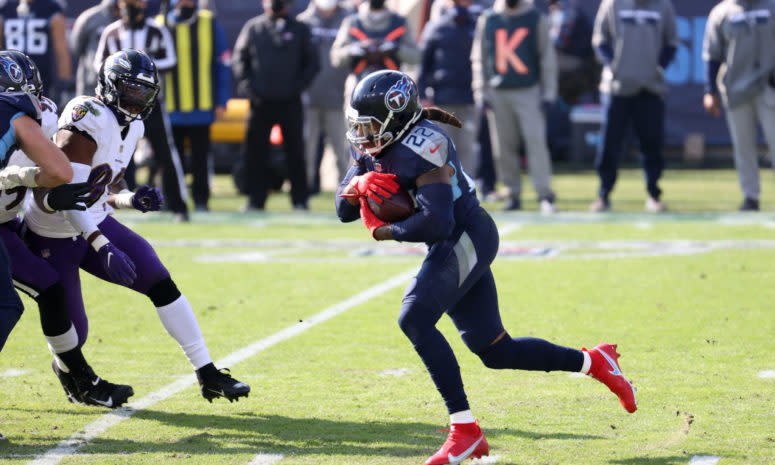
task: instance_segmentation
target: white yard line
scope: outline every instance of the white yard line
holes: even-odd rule
[[[28,370],[16,369],[8,369],[8,370],[1,372],[0,373],[0,377],[16,377],[28,373]]]
[[[285,457],[280,454],[257,454],[247,465],[270,465],[275,463],[279,461]]]
[[[766,379],[768,379],[775,378],[775,370],[763,370],[765,371],[760,371],[758,374],[759,378]]]
[[[714,456],[705,455],[701,456],[694,456],[689,463],[689,465],[716,465],[722,458],[718,456]]]
[[[76,453],[94,439],[112,427],[127,419],[139,410],[145,409],[186,389],[196,382],[194,375],[185,375],[157,391],[102,416],[56,446],[27,463],[37,465],[53,465]],[[216,362],[216,366],[233,366],[277,344],[295,336],[352,308],[406,283],[418,270],[412,268],[335,305],[307,318],[302,322],[286,328],[237,351]],[[272,462],[257,462],[267,464]]]

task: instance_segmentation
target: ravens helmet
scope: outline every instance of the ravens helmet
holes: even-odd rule
[[[158,76],[155,64],[147,54],[141,51],[133,49],[123,49],[107,57],[100,68],[96,92],[103,102],[115,110],[117,115],[123,118],[123,123],[129,123],[135,120],[144,120],[150,115],[153,109],[156,97],[160,89]]]
[[[27,89],[27,80],[23,69],[13,58],[0,54],[0,92],[25,92]]]
[[[29,56],[22,52],[17,50],[4,50],[0,52],[0,57],[10,59],[16,62],[21,68],[26,80],[26,83],[23,90],[40,98],[42,94],[43,86],[39,70],[36,64]]]
[[[400,138],[421,117],[422,107],[418,99],[418,88],[414,81],[405,73],[391,70],[381,70],[365,76],[354,89],[349,106],[346,111],[348,123],[346,138],[354,148],[367,155],[377,155],[386,147]]]

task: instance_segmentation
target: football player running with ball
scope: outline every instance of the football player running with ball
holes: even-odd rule
[[[110,215],[114,208],[133,208],[143,212],[159,210],[163,205],[160,190],[144,186],[133,192],[126,189],[123,174],[144,131],[142,120],[150,114],[159,86],[156,68],[152,60],[142,51],[127,49],[111,54],[103,64],[98,76],[97,97],[80,96],[71,100],[62,112],[55,141],[72,162],[74,182],[90,182],[92,188],[86,211],[52,212],[41,202],[34,202],[27,211],[24,220],[29,230],[27,236],[31,249],[46,259],[59,274],[64,287],[69,310],[81,345],[87,341],[88,327],[80,285],[79,268],[103,280],[122,285],[148,296],[155,306],[164,328],[179,344],[196,372],[202,396],[209,401],[218,397],[225,397],[231,401],[249,395],[249,386],[232,378],[227,371],[218,370],[213,364],[192,308],[149,243]],[[64,385],[67,381],[67,373],[57,372]]]
[[[615,393],[628,413],[636,410],[635,390],[622,373],[617,361],[616,346],[602,343],[590,350],[563,347],[538,338],[512,338],[503,327],[499,313],[496,286],[490,266],[498,251],[499,237],[494,221],[478,202],[473,181],[461,168],[453,143],[444,131],[430,120],[460,124],[454,116],[435,108],[423,109],[419,103],[416,84],[406,74],[396,71],[379,71],[366,76],[354,90],[347,114],[348,126],[347,138],[353,147],[354,163],[341,183],[336,198],[337,213],[342,222],[349,222],[361,218],[374,239],[428,243],[429,251],[417,275],[406,287],[398,322],[424,363],[450,414],[451,430],[441,449],[426,461],[426,465],[457,464],[466,459],[489,454],[489,446],[469,407],[458,364],[449,344],[435,325],[445,312],[449,315],[467,346],[488,368],[580,372],[593,376]],[[379,219],[368,206],[368,197],[380,203],[385,196],[404,188],[415,196],[418,211],[404,220],[390,224]]]

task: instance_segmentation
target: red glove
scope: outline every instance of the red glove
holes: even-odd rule
[[[396,175],[387,173],[381,173],[372,171],[352,178],[349,185],[355,192],[350,194],[341,194],[340,197],[368,197],[374,200],[379,204],[383,203],[383,198],[387,198],[398,191],[399,187],[398,183],[395,181]]]
[[[376,239],[374,235],[377,228],[388,225],[387,223],[377,217],[371,210],[365,197],[360,197],[360,212],[361,218],[364,224],[370,232],[372,237]]]

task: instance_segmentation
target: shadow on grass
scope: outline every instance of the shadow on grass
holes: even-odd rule
[[[426,457],[436,450],[446,438],[446,432],[437,432],[439,425],[413,422],[359,422],[312,418],[293,418],[284,416],[243,413],[232,415],[217,415],[186,413],[173,413],[151,410],[140,410],[132,418],[175,428],[173,432],[165,431],[155,436],[153,425],[146,428],[144,436],[118,440],[98,437],[78,453],[87,456],[91,454],[141,454],[214,455],[276,453],[286,455],[298,455],[386,457]],[[529,440],[546,439],[579,441],[607,439],[601,436],[567,433],[546,433],[509,428],[486,429],[487,438],[494,440],[501,436],[512,436]],[[0,458],[19,456],[31,457],[56,446],[62,438],[40,438],[36,444],[28,438],[25,443],[14,444],[12,440],[0,447]],[[167,438],[166,434],[175,434],[175,438]]]

